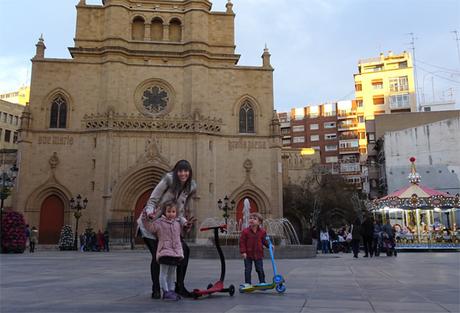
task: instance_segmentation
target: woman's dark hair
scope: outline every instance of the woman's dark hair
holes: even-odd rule
[[[173,180],[172,189],[177,196],[182,190],[185,190],[189,192],[191,188],[192,176],[192,168],[190,164],[187,160],[179,160],[175,165],[172,172],[173,174]],[[189,171],[189,176],[187,180],[184,185],[185,186],[182,186],[178,176],[178,172],[183,170],[188,171]]]

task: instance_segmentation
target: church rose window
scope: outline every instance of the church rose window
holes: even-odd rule
[[[142,104],[145,109],[150,113],[156,114],[162,112],[167,106],[169,102],[169,95],[167,91],[163,88],[159,86],[152,86],[148,88],[143,92],[142,100]]]

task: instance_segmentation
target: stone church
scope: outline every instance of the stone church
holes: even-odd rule
[[[222,217],[223,211],[217,207],[218,200],[227,196],[237,204],[229,213],[232,218],[240,219],[243,199],[248,197],[253,211],[258,211],[267,217],[282,217],[282,170],[279,125],[273,102],[273,70],[268,49],[263,50],[261,65],[238,66],[239,55],[235,53],[234,22],[235,14],[230,0],[221,12],[211,11],[212,3],[207,0],[105,0],[99,5],[90,5],[83,0],[77,4],[76,31],[70,59],[46,58],[44,38],[39,39],[32,62],[30,102],[22,116],[19,146],[19,174],[15,202],[16,210],[23,211],[29,224],[40,229],[40,243],[57,244],[62,225],[70,224],[75,231],[75,218],[69,200],[79,194],[88,200],[87,208],[82,211],[79,234],[89,222],[93,228],[104,230],[108,224],[132,215],[137,218],[152,190],[162,177],[180,159],[190,160],[198,187],[192,205],[199,224],[208,217]]]

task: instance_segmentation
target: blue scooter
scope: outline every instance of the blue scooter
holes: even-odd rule
[[[239,293],[250,293],[257,290],[267,290],[275,288],[278,293],[284,293],[286,290],[285,281],[282,275],[278,275],[276,264],[274,258],[273,244],[272,243],[269,236],[267,234],[266,239],[269,245],[269,249],[273,271],[274,275],[272,283],[261,283],[253,285],[249,284],[241,284],[239,288]]]

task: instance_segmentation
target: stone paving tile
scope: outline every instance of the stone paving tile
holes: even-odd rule
[[[355,309],[360,310],[367,311],[371,312],[373,310],[371,304],[366,300],[362,301],[344,300],[336,300],[332,297],[328,300],[309,300],[306,307],[319,308],[336,308]]]
[[[460,253],[402,253],[395,258],[352,259],[350,255],[342,254],[332,257],[321,256],[311,259],[277,261],[278,269],[286,278],[287,293],[279,295],[274,290],[250,294],[216,295],[198,300],[185,299],[179,302],[169,303],[150,299],[149,265],[150,259],[147,251],[120,251],[107,253],[39,252],[35,254],[0,255],[0,312],[17,313],[108,312],[119,313],[171,312],[317,312],[459,312],[460,268]],[[218,278],[220,269],[219,261],[211,259],[203,260],[191,259],[186,281],[188,287],[204,287]],[[237,287],[243,279],[243,262],[239,260],[228,260],[226,286],[233,284]],[[270,262],[265,261],[266,278],[271,280],[272,274]],[[252,279],[256,282],[256,272]]]
[[[373,301],[372,304],[376,312],[430,312],[435,313],[442,312],[449,312],[445,308],[438,304],[426,302],[409,303],[401,302],[391,302],[393,301],[381,302]]]

